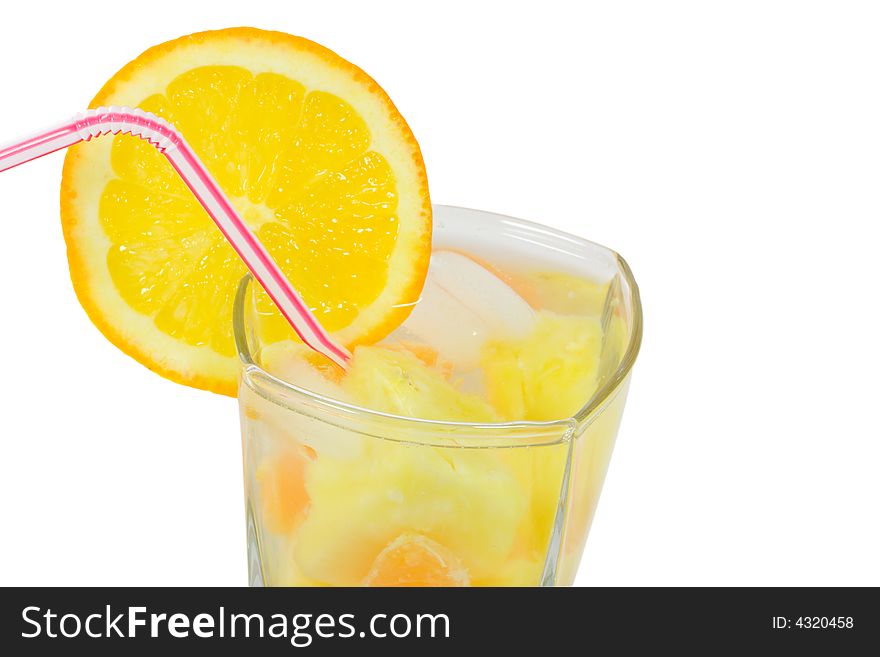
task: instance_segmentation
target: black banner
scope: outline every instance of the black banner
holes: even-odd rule
[[[86,589],[3,589],[0,610],[0,646],[6,655],[59,654],[68,649],[88,651],[91,655],[121,655],[160,650],[163,656],[229,647],[245,649],[244,654],[340,654],[361,649],[411,655],[448,653],[449,649],[489,649],[517,654],[558,652],[562,654],[631,651],[653,645],[657,650],[709,654],[722,649],[837,652],[879,645],[880,609],[876,589],[751,589],[655,589],[139,589],[92,588]]]

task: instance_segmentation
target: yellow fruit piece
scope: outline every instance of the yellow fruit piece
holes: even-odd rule
[[[438,350],[430,345],[420,343],[400,342],[393,345],[385,345],[391,349],[395,349],[409,352],[414,355],[427,366],[435,369],[441,373],[447,380],[451,377],[454,367],[452,362],[441,358]]]
[[[422,535],[408,533],[398,537],[380,552],[363,584],[372,587],[461,587],[469,585],[468,574],[455,554],[442,545]]]
[[[529,513],[520,530],[516,543],[515,552],[520,556],[538,561],[542,563],[546,555],[558,507],[569,447],[567,443],[536,446],[504,450],[499,455],[515,474],[523,490],[528,492],[529,500]]]
[[[423,162],[416,140],[386,94],[360,69],[311,41],[281,33],[237,28],[191,35],[153,47],[114,75],[90,105],[135,105],[164,117],[180,129],[248,223],[328,330],[349,346],[379,340],[404,321],[423,284],[430,253],[431,211]],[[122,136],[72,148],[66,156],[62,188],[62,219],[75,291],[91,319],[113,343],[151,369],[177,382],[235,395],[237,370],[231,332],[231,310],[237,282],[246,271],[223,237],[162,156],[151,146],[132,137]],[[293,335],[279,314],[265,325],[274,326],[277,339]],[[260,293],[260,310],[274,312],[268,297]]]
[[[432,420],[484,422],[498,421],[498,416],[484,400],[477,396],[460,392],[446,379],[441,371],[429,367],[416,355],[410,352],[380,347],[362,346],[355,350],[350,369],[342,383],[344,389],[361,405],[367,408],[401,416]]]
[[[498,457],[495,450],[469,450],[413,446],[387,441],[372,441],[361,457],[348,460],[320,457],[309,467],[306,481],[311,505],[304,521],[298,526],[295,556],[304,576],[336,586],[359,586],[369,574],[378,554],[400,535],[411,533],[420,534],[440,543],[455,554],[472,579],[490,577],[510,554],[519,529],[528,514],[528,495],[511,471]]]
[[[490,340],[483,347],[482,360],[488,397],[492,405],[504,419],[544,421],[563,419],[577,412],[589,399],[595,390],[602,343],[602,331],[598,319],[562,315],[544,311],[538,313],[534,330],[522,340]]]

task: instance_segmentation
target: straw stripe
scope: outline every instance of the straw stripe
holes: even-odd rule
[[[75,129],[71,126],[51,130],[46,133],[39,133],[23,141],[11,144],[0,149],[0,172],[4,171],[34,159],[32,151],[38,151],[42,154],[48,154],[69,146],[80,141]]]
[[[88,111],[67,122],[0,148],[0,172],[82,141],[89,141],[107,134],[129,133],[150,143],[163,153],[224,236],[305,344],[326,356],[344,368],[352,356],[345,348],[335,342],[322,327],[263,246],[237,213],[227,197],[181,134],[163,119],[139,109],[108,107]]]
[[[216,195],[216,200],[235,229],[251,248],[255,255],[278,286],[283,289],[286,283],[283,274],[273,261],[262,245],[238,216],[227,200],[216,186],[211,179],[201,173],[197,168],[198,160],[186,143],[178,147],[186,161],[194,170],[200,181],[208,188],[211,193]],[[320,325],[308,311],[301,299],[296,295],[291,300],[294,304],[299,314],[303,315],[304,320],[317,335],[321,333]]]
[[[0,150],[0,156],[5,156],[10,153],[26,148],[35,143],[48,139],[52,139],[64,135],[68,135],[75,131],[68,123],[61,126],[54,126],[45,130],[40,131],[30,136],[5,145]]]

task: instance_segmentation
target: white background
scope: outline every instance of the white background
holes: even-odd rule
[[[880,585],[880,472],[877,224],[880,201],[880,16],[869,2],[450,2],[151,2],[148,13],[101,3],[19,3],[0,23],[0,142],[81,111],[109,76],[148,46],[192,31],[244,24],[307,35],[363,67],[389,92],[421,142],[435,202],[482,208],[543,222],[611,246],[628,258],[641,285],[646,319],[645,337],[619,439],[579,576],[580,585]],[[0,175],[3,368],[0,455],[0,584],[244,585],[246,570],[239,434],[236,401],[174,385],[154,375],[112,347],[88,321],[71,290],[58,215],[61,154]]]

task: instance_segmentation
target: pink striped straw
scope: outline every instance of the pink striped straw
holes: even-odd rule
[[[66,122],[28,137],[0,147],[0,172],[72,145],[108,134],[130,134],[151,143],[166,157],[181,178],[210,216],[230,244],[305,344],[345,368],[352,355],[345,348],[334,341],[322,327],[266,250],[236,212],[227,197],[180,133],[168,122],[144,110],[112,106],[89,110]]]

